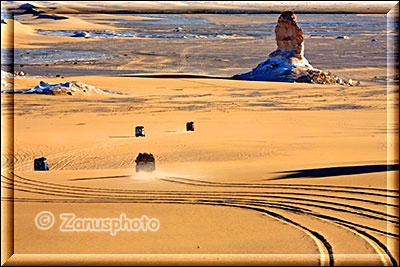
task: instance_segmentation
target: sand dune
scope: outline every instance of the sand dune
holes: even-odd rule
[[[2,77],[2,82],[12,82],[16,91],[31,88],[29,92],[78,89],[78,94],[1,94],[2,154],[2,210],[13,209],[14,253],[29,261],[27,254],[45,256],[47,261],[56,254],[108,254],[101,264],[141,262],[134,254],[146,254],[155,262],[161,254],[174,254],[173,260],[187,263],[207,260],[233,264],[250,260],[256,264],[353,265],[398,265],[398,204],[398,119],[390,116],[398,112],[398,91],[395,74],[389,77],[381,47],[387,47],[383,39],[372,44],[369,35],[358,35],[339,44],[355,59],[348,63],[348,57],[339,57],[338,40],[332,37],[305,38],[313,65],[362,81],[360,86],[232,80],[230,73],[244,72],[261,60],[275,43],[273,37],[241,39],[169,40],[161,38],[96,40],[37,34],[37,29],[58,30],[119,30],[123,25],[102,22],[117,19],[119,15],[77,14],[72,12],[93,4],[93,9],[103,9],[102,3],[75,3],[57,6],[69,18],[65,20],[36,19],[31,15],[21,15],[19,21],[6,20],[8,24],[2,24],[2,47],[22,48],[14,71],[24,71],[27,75]],[[39,230],[33,222],[40,211],[51,211],[56,217],[67,212],[88,218],[114,218],[123,213],[132,218],[144,215],[159,219],[161,226],[158,232],[119,232],[114,237],[107,233],[58,231],[60,220],[48,231]],[[205,29],[220,30],[221,24],[245,28],[247,16],[201,15],[217,23]],[[155,155],[156,172],[136,173],[135,158],[143,152]],[[34,158],[46,157],[50,171],[33,171]],[[252,24],[274,22],[268,17],[248,16]],[[137,125],[144,125],[146,137],[134,137]],[[130,23],[148,18],[127,15],[122,17]],[[90,87],[99,94],[81,94],[79,90]],[[194,121],[195,131],[186,132],[187,121]],[[168,25],[155,30],[174,32],[175,26]],[[68,261],[77,264],[83,258],[71,255]],[[190,16],[182,31],[191,31]],[[104,58],[86,56],[90,52],[99,52]],[[133,25],[147,32],[152,25]],[[15,43],[5,37],[14,32]],[[315,17],[306,15],[305,22],[310,23]],[[121,261],[120,254],[132,255]],[[162,4],[157,2],[150,5],[157,8]],[[48,2],[38,2],[45,9]],[[168,3],[173,9],[178,3]],[[254,56],[246,52],[253,48]],[[10,265],[19,260],[11,258]]]
[[[51,98],[47,96],[14,95],[15,132],[16,144],[14,157],[3,154],[3,167],[15,162],[14,172],[3,173],[2,180],[6,188],[14,178],[15,199],[19,214],[28,220],[44,207],[57,213],[66,210],[78,212],[77,207],[92,210],[92,214],[110,214],[120,210],[127,212],[142,210],[156,216],[167,228],[156,236],[162,246],[138,247],[129,234],[122,233],[112,240],[96,237],[97,252],[104,251],[103,245],[113,243],[113,252],[190,253],[225,253],[240,252],[285,254],[295,252],[312,255],[306,259],[311,264],[348,264],[358,255],[357,259],[372,264],[396,264],[397,258],[393,244],[398,238],[398,222],[396,202],[399,192],[395,187],[387,191],[387,175],[398,175],[398,171],[383,171],[373,166],[384,166],[385,148],[387,130],[383,119],[387,112],[379,107],[379,100],[368,101],[370,107],[358,112],[343,106],[333,109],[311,110],[322,105],[331,106],[337,96],[335,86],[255,82],[197,78],[164,78],[159,85],[159,78],[121,77],[79,77],[80,80],[104,88],[113,88],[128,94],[124,96],[86,99],[75,96]],[[79,251],[94,252],[76,244],[75,240],[61,242],[53,231],[47,233],[52,241],[46,246],[25,246],[22,232],[17,231],[17,250],[21,253],[56,253],[68,247],[79,247]],[[156,156],[157,172],[146,176],[136,175],[134,159],[139,152],[151,152]],[[46,156],[51,170],[47,173],[32,172],[32,160],[40,156]],[[320,178],[289,175],[299,170],[326,168]],[[358,103],[361,98],[355,87],[346,89],[345,98],[347,104]],[[285,91],[284,100],[292,99],[290,106],[300,105],[298,111],[279,110],[287,105],[279,97],[279,91]],[[179,226],[179,231],[170,225],[176,215],[187,219],[191,226]],[[134,137],[134,126],[144,124],[147,138],[139,139]],[[183,126],[187,120],[195,120],[196,132],[186,133]],[[249,215],[242,220],[252,231],[241,231],[237,221],[243,212]],[[200,219],[211,214],[214,221],[213,228],[207,228]],[[221,236],[221,242],[211,243],[204,237],[216,232]],[[274,105],[250,106],[256,100],[262,104],[271,93]],[[314,101],[315,90],[321,91],[327,102]],[[19,86],[35,83],[38,79],[20,79]],[[346,172],[336,177],[329,167],[338,167]],[[168,244],[169,231],[179,232],[178,236],[173,237],[174,245]],[[153,237],[140,236],[140,240],[153,245]],[[193,217],[190,209],[193,205],[199,213]],[[206,230],[193,232],[193,224]],[[273,241],[292,244],[277,247]],[[35,208],[28,212],[29,203],[37,203]],[[30,230],[25,224],[19,224],[23,231]],[[233,233],[240,242],[236,242],[229,238]],[[301,246],[289,239],[302,241]],[[251,95],[255,89],[262,95]],[[369,120],[368,127],[361,122]],[[195,238],[186,238],[190,232]],[[54,83],[60,79],[47,79]],[[351,170],[345,166],[357,166]],[[226,228],[225,223],[235,228]],[[181,92],[174,88],[185,88]],[[273,232],[276,226],[281,230]],[[302,110],[304,104],[309,108]]]
[[[38,18],[30,14],[26,15],[19,15],[19,20],[5,19],[6,24],[1,24],[2,32],[2,48],[24,48],[33,47],[40,48],[42,43],[71,42],[77,42],[77,39],[60,36],[44,36],[37,33],[37,30],[57,30],[61,29],[66,30],[111,30],[116,28],[111,25],[95,23],[84,19],[80,19],[77,15],[68,15],[66,20],[58,20]],[[92,15],[91,18],[94,19],[101,17],[98,15]]]
[[[15,42],[16,43],[20,43],[24,41],[26,42],[28,40],[35,35],[34,30],[30,27],[22,24],[16,21],[9,19],[5,19],[6,24],[1,23],[1,40],[2,48],[5,47],[13,47]],[[17,34],[14,33],[19,33]]]
[[[41,18],[31,19],[30,16],[32,15],[23,15],[21,21],[26,25],[28,25],[35,30],[39,29],[46,30],[56,30],[60,29],[69,30],[99,30],[99,29],[103,30],[116,29],[112,25],[102,24],[93,23],[87,20],[80,19],[78,15],[68,15],[66,20],[51,20],[51,23],[49,23],[48,19],[39,19]],[[98,15],[96,16],[91,16],[92,21],[97,17],[101,17]]]
[[[2,44],[2,48],[38,48],[42,47],[44,42],[48,43],[67,42],[75,42],[79,40],[73,38],[65,37],[53,36],[49,36],[44,39],[44,37],[36,32],[36,29],[41,28],[50,28],[54,27],[59,28],[61,23],[63,27],[70,28],[68,27],[74,28],[73,19],[71,24],[62,21],[58,21],[53,24],[53,21],[52,23],[44,22],[39,19],[37,23],[31,23],[33,24],[26,23],[22,24],[21,22],[9,19],[5,19],[7,24],[1,24],[2,34],[1,32]],[[86,27],[91,28],[92,25],[92,24],[86,22]],[[96,28],[94,25],[92,28]]]

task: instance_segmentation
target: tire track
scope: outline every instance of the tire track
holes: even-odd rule
[[[209,202],[206,200],[198,200],[194,202],[191,199],[188,204],[211,205],[216,205],[220,206],[233,207],[252,210],[260,212],[276,219],[299,229],[312,238],[316,244],[318,249],[320,253],[320,260],[321,266],[334,266],[334,261],[332,247],[326,239],[320,234],[294,221],[287,218],[282,215],[276,213],[265,209],[253,207],[249,207],[241,205],[221,203],[217,203]],[[183,204],[179,199],[168,199],[165,203],[159,199],[155,201],[140,201],[137,203],[168,204]],[[286,205],[282,206],[287,210],[291,210]],[[276,207],[273,205],[269,205],[270,208]],[[329,255],[329,261],[328,259],[326,255]],[[51,195],[57,195],[56,193]],[[130,200],[129,203],[133,203]],[[278,205],[277,207],[282,207]],[[100,203],[104,203],[103,201]]]
[[[307,235],[312,238],[316,245],[320,254],[320,266],[334,266],[334,254],[332,248],[330,244],[324,236],[302,225],[275,212],[270,211],[262,208],[253,207],[249,206],[243,206],[232,204],[218,204],[218,206],[232,207],[249,210],[256,211],[271,217],[284,223],[296,228],[300,230]],[[183,204],[180,202],[172,202],[170,201],[166,203],[154,202],[148,202],[154,204]],[[199,205],[209,205],[216,206],[216,204],[210,203],[197,203]],[[192,205],[197,204],[195,203],[186,203]],[[142,204],[147,202],[138,202]],[[76,201],[72,203],[77,203]]]
[[[265,196],[261,195],[256,197],[278,199],[285,199],[287,202],[280,201],[276,201],[282,203],[288,203],[319,208],[324,209],[336,211],[344,213],[348,213],[372,219],[388,222],[395,224],[399,224],[399,220],[392,220],[388,218],[397,219],[399,218],[396,216],[358,206],[319,200],[313,200],[301,198],[288,197],[280,196]],[[4,176],[2,177],[10,182],[3,182],[6,184],[15,186],[15,182],[23,187],[25,186],[36,189],[40,190],[56,192],[71,192],[71,190],[66,191],[62,188],[53,187],[37,185],[31,182],[22,182],[18,180],[12,180]],[[90,196],[95,196],[104,197],[113,196],[114,192],[100,192],[100,194],[92,194],[96,191],[90,190],[91,194],[87,194]],[[246,197],[254,202],[260,200],[249,194],[241,195],[234,193],[234,197]],[[117,196],[124,197],[129,197],[129,193],[140,194],[149,194],[149,192],[144,193],[134,192],[124,192]],[[341,208],[325,206],[316,204],[316,203],[342,207],[349,208],[356,211],[347,210]],[[221,196],[211,192],[205,192],[209,195],[211,195],[215,198],[220,198]],[[189,193],[190,196],[204,196],[204,194]],[[85,192],[90,192],[87,190],[79,194],[85,194]],[[158,195],[163,196],[163,193],[159,193]],[[226,197],[230,195],[226,195],[226,194],[221,197]],[[75,191],[73,194],[78,194],[75,189]],[[313,202],[311,203],[303,203],[301,202]],[[384,217],[379,217],[375,216],[376,215],[382,216]],[[369,213],[376,214],[374,215],[367,214]],[[364,213],[361,212],[368,212]]]
[[[380,197],[391,198],[398,198],[398,196],[394,195],[388,195],[375,193],[356,191],[341,190],[320,188],[317,189],[313,188],[297,186],[293,185],[292,186],[288,186],[284,185],[286,186],[279,186],[281,187],[285,187],[288,189],[297,189],[315,191],[319,191],[330,192],[339,193],[358,194],[374,196]],[[247,185],[239,186],[226,184],[222,185],[208,185],[200,184],[192,182],[186,182],[169,178],[161,178],[161,180],[180,184],[196,186],[220,187],[253,188],[277,188],[277,186],[271,185]]]
[[[364,231],[358,229],[354,227],[350,226],[345,223],[338,223],[346,227],[352,229],[356,229],[360,233],[367,236],[367,237],[372,238],[375,243],[378,243],[381,248],[386,251],[394,266],[398,266],[395,260],[386,247],[375,238]],[[159,199],[155,201],[142,200],[136,201],[129,200],[131,201],[124,200],[123,203],[138,203],[161,204],[183,204],[179,199],[167,200],[166,202]],[[214,203],[209,200],[199,200],[195,201],[191,200],[188,204],[196,204],[211,205],[228,206],[232,206],[242,208],[247,208],[244,206],[238,206],[237,203],[231,204],[224,204],[220,202]],[[314,235],[313,236],[321,241],[326,240],[322,235],[303,226],[296,224],[298,226],[306,230],[310,233]],[[285,205],[284,207],[267,205],[267,207],[272,208],[285,209],[285,211],[289,211],[300,212],[296,209],[289,210]],[[96,203],[115,203],[115,200],[106,201],[102,200],[102,201],[90,201],[85,200],[82,202]],[[66,201],[70,203],[83,203],[75,199],[71,199]],[[58,199],[54,201],[46,199],[41,202],[59,202],[63,200]],[[333,263],[333,252],[329,253],[330,257],[330,262]],[[277,216],[280,218],[284,216],[278,214]],[[260,210],[260,208],[253,208],[257,210]],[[326,249],[326,243],[323,243]],[[268,214],[271,215],[271,213],[269,210]],[[33,201],[37,202],[37,198]],[[265,209],[262,211],[266,211]]]
[[[82,198],[99,198],[104,199],[106,198],[118,200],[124,199],[131,200],[143,199],[148,200],[153,200],[157,198],[150,198],[146,196],[146,198],[141,197],[132,198],[131,196],[117,195],[117,196],[102,194],[85,193],[81,193],[59,190],[55,190],[42,187],[38,186],[37,187],[23,186],[16,187],[15,184],[7,183],[3,181],[3,183],[10,185],[6,188],[24,192],[40,194],[46,195],[47,194],[55,196],[58,194],[61,196],[77,197]],[[313,215],[316,216],[327,216],[325,218],[329,218],[329,220],[342,222],[365,229],[381,234],[392,237],[398,238],[400,236],[397,234],[388,232],[371,227],[351,222],[338,218],[332,216],[324,215]],[[257,199],[246,199],[246,203],[262,205],[269,204],[273,203],[270,201],[260,201]],[[166,191],[168,194],[168,196],[158,196],[157,199],[164,198],[162,199],[167,199],[170,197],[178,197],[173,195],[173,192]],[[222,200],[245,201],[242,199],[234,199],[235,195],[223,198],[217,200]],[[297,207],[291,205],[290,208],[294,208],[300,210],[304,210],[303,213],[307,213],[312,212],[311,210]],[[381,220],[383,218],[357,213],[360,215],[367,216],[365,217]],[[179,195],[179,199],[186,199],[194,196],[191,195],[186,196]],[[201,196],[205,199],[211,196]],[[351,213],[343,209],[342,212],[346,212]],[[279,204],[284,206],[287,204]],[[311,205],[315,207],[316,205],[309,204]],[[387,219],[383,219],[385,222]]]
[[[48,154],[47,157],[52,160],[56,160],[56,159],[60,158],[62,159],[57,161],[50,166],[52,170],[61,170],[69,164],[83,155],[86,155],[93,150],[105,148],[114,146],[115,144],[108,139],[107,139],[100,142],[84,148],[77,148],[72,150],[59,152],[54,154]],[[32,163],[30,158],[24,161],[27,161],[17,165],[14,167],[16,171],[29,167]],[[119,144],[121,145],[132,142],[128,140]],[[42,155],[46,153],[41,152]]]
[[[281,194],[301,196],[330,198],[337,199],[354,201],[375,204],[373,205],[378,205],[394,207],[398,208],[398,205],[391,204],[384,202],[374,201],[357,198],[337,196],[332,196],[317,194],[303,193],[281,192],[261,192],[258,194],[253,191],[248,192],[244,191],[215,191],[214,193],[218,192],[219,193],[252,194],[255,196],[263,196],[266,194]],[[143,192],[150,193],[146,190],[140,190],[118,189],[109,189],[92,187],[88,187],[65,185],[52,183],[35,180],[20,176],[14,173],[12,173],[13,176],[24,181],[45,185],[46,187],[53,186],[54,189],[58,187],[63,188],[83,191],[98,192],[104,192],[127,193],[134,193]],[[186,190],[184,191],[172,191],[175,193],[181,192],[188,193],[210,193],[206,191],[196,191]],[[164,191],[152,191],[153,193],[162,192],[166,192]],[[272,189],[282,189],[278,187]]]
[[[130,201],[125,201],[122,203],[159,204],[189,204],[212,205],[242,208],[246,209],[250,209],[262,212],[274,217],[280,219],[303,229],[312,235],[314,240],[317,239],[322,242],[323,246],[328,250],[330,247],[330,252],[321,254],[321,262],[327,261],[323,259],[324,255],[329,253],[330,263],[329,265],[333,265],[333,253],[331,245],[327,241],[323,236],[318,233],[287,218],[279,214],[257,207],[252,208],[247,206],[241,205],[237,205],[236,203],[230,204],[223,203],[219,202],[218,203],[214,203],[210,201],[204,201],[199,200],[195,201],[190,201],[187,203],[183,203],[177,199],[169,200],[165,202],[161,200],[153,201],[140,201],[136,202]],[[67,200],[59,199],[54,200],[46,199],[28,199],[28,201],[33,202],[40,202],[73,203],[110,203],[110,202],[102,200],[103,201],[89,200],[81,201],[74,199],[65,199]],[[357,232],[372,238],[374,242],[378,243],[388,254],[394,266],[398,266],[395,260],[385,246],[372,236],[363,231],[357,231]],[[349,226],[345,224],[341,224],[347,228],[359,230],[354,227]],[[26,201],[26,199],[10,199],[8,200],[17,201]],[[268,207],[273,208],[281,208],[283,207],[269,205]],[[319,250],[321,251],[321,245],[318,245]],[[116,203],[112,200],[111,203]],[[297,209],[293,211],[298,212]],[[288,210],[285,208],[286,212]]]
[[[187,62],[187,57],[189,53],[190,50],[193,49],[198,48],[203,46],[200,45],[195,46],[186,47],[182,50],[181,57],[181,66],[174,72],[180,72],[187,67],[188,63]]]
[[[249,208],[261,211],[275,218],[282,215],[266,209],[276,209],[286,212],[314,217],[321,220],[324,220],[357,232],[359,236],[366,240],[378,254],[384,251],[386,256],[392,264],[397,266],[397,262],[385,245],[380,242],[377,238],[366,232],[366,230],[398,239],[398,234],[390,233],[364,225],[357,224],[346,220],[328,215],[316,213],[309,209],[300,206],[305,206],[322,208],[323,206],[310,203],[298,203],[278,201],[266,201],[258,199],[259,195],[255,198],[249,198],[249,195],[241,191],[235,192],[225,192],[217,196],[215,191],[188,191],[196,193],[191,194],[186,191],[158,191],[136,190],[112,190],[104,189],[100,190],[100,194],[96,194],[84,192],[81,190],[91,190],[92,193],[94,188],[71,186],[38,181],[16,175],[17,179],[8,178],[2,175],[3,179],[9,179],[9,183],[2,180],[3,188],[31,193],[72,198],[66,201],[74,203],[141,203],[164,204],[192,204],[223,206],[230,206],[240,208]],[[321,253],[321,263],[323,257],[329,254],[329,264],[334,264],[333,253],[329,252],[325,242],[325,237],[303,225],[297,225],[309,234],[313,236],[314,242],[316,238],[319,242],[318,248]],[[16,201],[53,202],[65,201],[61,199],[54,200],[42,199],[14,199],[4,197],[1,201]],[[375,211],[373,210],[363,210],[363,207],[358,207],[363,212]],[[142,196],[128,196],[133,193],[144,195]],[[293,198],[293,200],[300,201],[307,201],[304,199]],[[286,222],[292,223],[289,218],[283,217]],[[341,203],[330,202],[333,206]],[[76,189],[82,192],[70,192]],[[242,198],[238,198],[237,194],[242,194]],[[294,188],[298,190],[306,190],[303,188]],[[274,196],[278,199],[283,196]],[[282,187],[285,189],[294,189],[292,188]],[[357,208],[356,206],[350,205],[350,207]],[[23,183],[22,189],[20,183]],[[325,253],[321,252],[323,249]],[[326,258],[324,262],[327,263]]]
[[[348,186],[327,185],[304,184],[303,184],[265,184],[268,185],[287,186],[291,187],[296,186],[319,187],[336,188],[349,189],[364,190],[371,191],[390,192],[399,194],[400,190],[394,190],[379,188],[362,187]],[[231,183],[215,182],[200,180],[195,180],[186,178],[178,177],[169,177],[181,180],[183,180],[207,184],[220,185],[229,185],[242,186],[242,185],[246,186],[250,185],[254,185],[255,184],[243,183]],[[262,185],[266,185],[264,184],[259,184]]]

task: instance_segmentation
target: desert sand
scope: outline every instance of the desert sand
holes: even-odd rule
[[[204,260],[231,263],[247,261],[262,264],[347,265],[352,264],[379,265],[398,265],[398,116],[398,88],[395,82],[387,84],[386,60],[370,46],[370,35],[351,36],[351,41],[358,42],[357,51],[370,58],[356,57],[350,62],[315,56],[324,52],[335,54],[338,50],[356,47],[345,40],[339,49],[334,38],[306,37],[306,54],[309,61],[338,75],[362,81],[360,86],[231,80],[227,74],[242,73],[263,60],[275,47],[273,36],[264,40],[232,38],[223,41],[226,46],[221,48],[218,40],[173,40],[142,38],[86,39],[63,36],[45,36],[37,33],[37,29],[62,30],[118,30],[118,24],[104,24],[89,16],[69,13],[69,23],[30,19],[27,15],[19,21],[14,21],[14,43],[3,40],[3,34],[10,34],[8,26],[2,24],[2,47],[21,49],[70,49],[77,46],[82,49],[108,49],[129,56],[121,60],[80,61],[76,66],[67,61],[15,65],[15,70],[23,70],[29,75],[6,80],[15,84],[15,89],[35,88],[42,80],[49,84],[77,81],[116,93],[92,95],[1,94],[2,110],[2,210],[12,209],[14,213],[14,259],[35,260],[23,254],[116,254],[122,258],[106,258],[102,261],[143,263],[160,260],[187,263]],[[160,229],[156,232],[119,232],[115,237],[107,233],[79,232],[67,233],[59,231],[58,215],[68,212],[80,217],[118,217],[122,212],[131,218],[147,215],[160,221]],[[152,173],[135,173],[135,157],[142,152],[152,153],[156,160],[156,171]],[[56,217],[55,227],[46,231],[38,230],[34,223],[35,217],[40,211],[51,211]],[[207,56],[207,50],[220,46],[211,53],[235,55],[242,64],[218,61],[213,69],[215,56]],[[33,171],[33,159],[46,156],[50,171],[44,172]],[[217,23],[228,23],[227,15],[201,15]],[[146,138],[136,138],[134,131],[137,125],[145,126]],[[256,50],[257,55],[238,54],[245,45]],[[234,25],[246,24],[242,16],[233,16]],[[184,125],[194,120],[195,132],[187,132]],[[160,45],[170,44],[167,54],[160,54]],[[79,255],[70,257],[69,262],[81,262]],[[268,16],[267,21],[277,21],[277,14]],[[133,254],[155,254],[145,261],[143,256]],[[107,19],[118,19],[119,15],[107,14]],[[174,254],[171,258],[163,258],[160,254]],[[253,22],[262,23],[257,15]],[[56,72],[66,77],[55,77]],[[379,20],[379,15],[370,18]]]

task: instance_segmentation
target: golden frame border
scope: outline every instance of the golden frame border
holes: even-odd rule
[[[14,201],[1,201],[1,266],[76,266],[91,265],[102,266],[106,265],[131,266],[144,265],[148,266],[161,265],[165,266],[204,265],[209,266],[220,265],[249,265],[280,266],[309,265],[309,254],[184,254],[14,254]],[[343,1],[338,3],[333,2],[329,3],[325,2],[325,6],[321,6],[321,2],[291,2],[287,1],[274,4],[270,6],[262,6],[249,11],[256,13],[280,13],[287,10],[292,10],[298,13],[347,13],[370,14],[387,14],[388,18],[399,22],[399,2],[393,1],[370,1],[366,3]],[[6,149],[14,150],[14,121],[13,117],[4,123],[5,128],[13,130],[2,130],[1,137],[1,150]],[[170,9],[160,9],[164,12],[179,13],[219,13],[225,9],[216,7],[200,8],[194,2],[192,6]],[[393,162],[399,155],[399,135],[387,138],[387,162]],[[388,94],[387,103],[387,124],[399,125],[399,114],[394,112],[389,103],[393,103],[395,99],[392,94]],[[351,258],[345,263],[358,265],[363,259],[367,260],[369,254],[334,254]],[[387,177],[388,185],[393,188],[399,189],[399,174],[388,172]],[[394,75],[398,58],[394,57],[394,61],[387,61],[387,75]],[[134,13],[155,13],[161,10],[138,7],[134,7]],[[99,9],[84,9],[81,13],[100,13]],[[388,47],[394,48],[399,40],[399,36],[393,40],[394,44],[388,42]],[[248,12],[249,8],[235,8],[234,12]],[[399,251],[399,243],[392,242],[389,246]],[[129,8],[119,10],[125,13],[130,13]],[[5,191],[2,187],[0,195],[4,196]],[[9,35],[10,40],[14,41],[14,35]],[[398,200],[394,200],[392,204],[399,204]],[[390,230],[397,232],[394,226]],[[12,162],[10,169],[15,169]],[[7,195],[14,197],[12,192]],[[355,256],[359,259],[354,260]]]

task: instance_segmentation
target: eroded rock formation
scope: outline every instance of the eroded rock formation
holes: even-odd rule
[[[233,76],[232,79],[245,80],[268,81],[297,82],[303,82],[325,84],[335,84],[352,85],[352,80],[346,81],[338,77],[330,72],[326,72],[315,68],[310,64],[304,56],[304,40],[302,28],[298,25],[296,15],[290,11],[286,11],[281,14],[276,25],[275,30],[276,41],[278,48],[270,54],[266,61],[261,63],[254,69],[250,72]]]
[[[50,83],[46,83],[41,81],[39,85],[33,88],[28,89],[12,90],[2,90],[1,93],[12,93],[35,94],[59,95],[87,95],[106,94],[115,93],[113,92],[107,91],[97,88],[94,86],[75,81],[56,84]]]
[[[297,23],[297,18],[293,12],[284,12],[279,18],[277,24],[275,28],[275,35],[278,48],[275,52],[284,51],[290,51],[294,54],[291,56],[301,59],[304,57],[304,43],[303,32],[301,28]]]

